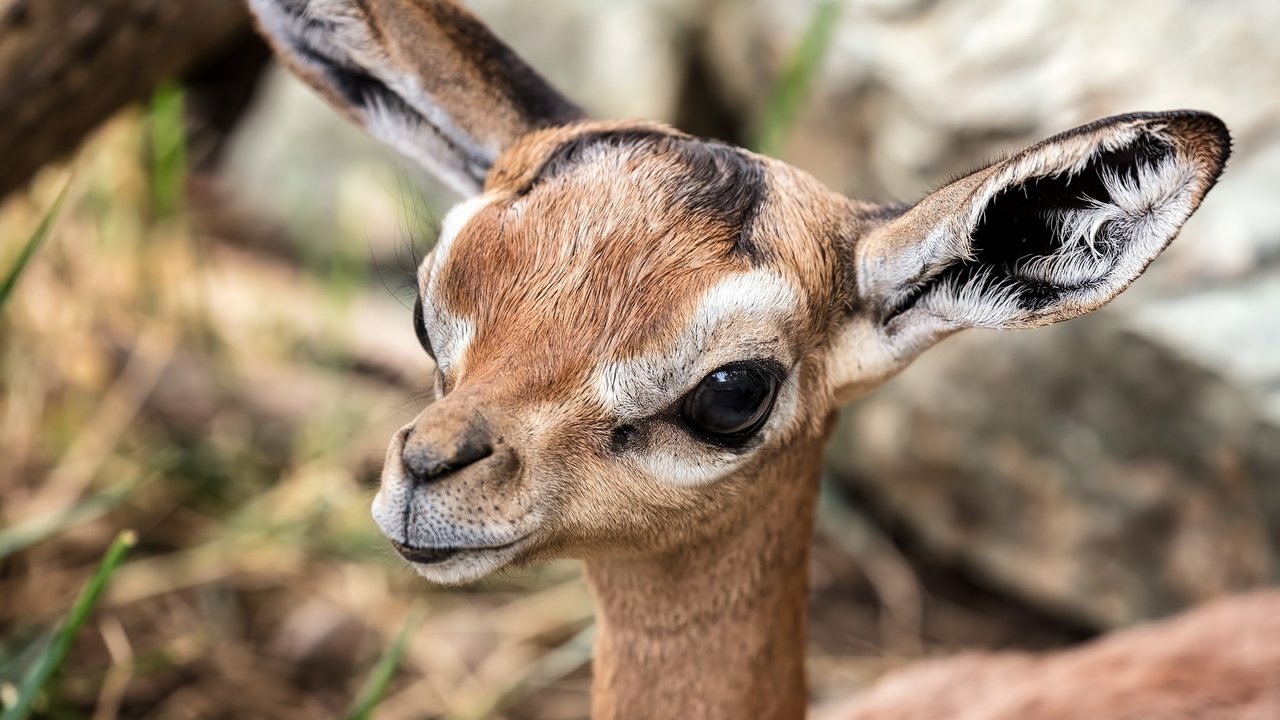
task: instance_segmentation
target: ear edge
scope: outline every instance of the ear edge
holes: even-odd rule
[[[1033,153],[1047,146],[1063,143],[1079,137],[1095,136],[1120,128],[1126,127],[1153,135],[1169,142],[1184,155],[1192,158],[1203,171],[1203,191],[1199,194],[1201,198],[1216,185],[1232,153],[1233,141],[1228,126],[1220,117],[1206,111],[1187,109],[1135,112],[1100,119],[1055,135],[1011,156],[1010,160]]]

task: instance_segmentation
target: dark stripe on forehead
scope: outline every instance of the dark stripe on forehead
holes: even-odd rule
[[[602,145],[608,145],[619,148],[646,145],[657,147],[662,143],[671,139],[676,139],[673,135],[656,129],[642,128],[623,129],[585,132],[577,135],[562,143],[548,154],[526,185],[519,190],[518,194],[525,195],[540,183],[565,173],[582,162],[584,153],[589,149]]]
[[[766,195],[765,173],[760,161],[727,144],[717,142],[696,140],[685,144],[676,150],[690,172],[687,183],[683,183],[675,192],[694,212],[705,212],[740,230],[733,251],[743,255],[755,266],[767,260],[767,251],[754,237],[755,220]]]
[[[586,132],[567,140],[550,153],[527,184],[518,191],[521,196],[532,191],[538,184],[571,171],[583,162],[587,151],[604,145],[620,149],[638,150],[675,157],[687,171],[670,178],[666,191],[684,210],[707,217],[739,230],[732,252],[744,255],[755,265],[767,259],[767,251],[753,237],[754,222],[766,195],[765,171],[760,161],[729,144],[670,133],[650,128],[627,128]]]

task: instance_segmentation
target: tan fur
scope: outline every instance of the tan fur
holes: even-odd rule
[[[587,562],[588,575],[597,598],[599,634],[593,680],[593,718],[755,717],[799,718],[804,714],[806,698],[803,670],[808,556],[822,435],[799,438],[763,467],[742,474],[738,497],[720,501],[721,512],[706,518],[697,543],[641,556],[594,557]]]
[[[1110,718],[1116,720],[1212,720],[1217,719],[1268,720],[1280,714],[1280,591],[1271,590],[1218,600],[1173,619],[1129,629],[1070,650],[1039,655],[1026,653],[970,654],[924,662],[889,677],[849,707],[820,716],[828,720],[927,720],[943,717],[959,720],[1067,720],[1075,718]]]
[[[942,188],[911,208],[877,206],[844,198],[783,163],[648,122],[588,122],[466,13],[445,0],[250,0],[277,50],[300,75],[369,131],[449,178],[469,199],[445,219],[445,232],[419,272],[422,331],[439,355],[438,399],[392,440],[374,508],[375,521],[421,574],[438,582],[464,582],[508,566],[556,556],[583,558],[600,608],[593,702],[595,717],[796,718],[805,712],[803,659],[807,556],[822,446],[838,404],[890,377],[928,346],[964,326],[1034,326],[1089,312],[1120,292],[1159,253],[1216,180],[1229,149],[1221,121],[1199,112],[1118,117],[1059,136]],[[718,367],[737,361],[769,362],[783,373],[768,421],[737,447],[711,441],[686,425],[681,398]],[[1226,680],[1214,692],[1237,692]]]

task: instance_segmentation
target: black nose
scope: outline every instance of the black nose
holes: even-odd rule
[[[491,455],[493,450],[488,431],[480,425],[472,425],[448,441],[441,443],[419,438],[417,433],[411,433],[402,453],[402,465],[407,476],[416,484],[423,484],[435,481]]]

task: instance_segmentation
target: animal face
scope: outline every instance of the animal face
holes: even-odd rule
[[[390,144],[440,171],[468,198],[447,215],[438,243],[419,270],[415,331],[437,364],[436,401],[393,438],[373,514],[380,528],[419,572],[440,583],[468,581],[509,564],[547,557],[666,553],[724,532],[746,513],[767,512],[769,495],[805,478],[788,477],[786,453],[814,453],[838,404],[888,379],[928,346],[965,327],[1033,327],[1088,313],[1122,291],[1170,241],[1216,180],[1229,152],[1229,137],[1219,119],[1191,111],[1115,117],[1061,134],[944,186],[912,205],[874,205],[842,197],[784,163],[651,123],[588,121],[464,11],[444,0],[252,0],[252,6],[283,59],[348,115]]]
[[[555,555],[661,551],[718,525],[715,520],[758,466],[798,434],[818,435],[831,406],[821,345],[840,321],[834,294],[843,268],[828,241],[855,226],[846,202],[784,165],[723,144],[703,141],[655,125],[610,126],[588,123],[533,136],[496,162],[493,182],[447,215],[439,242],[419,270],[418,336],[437,362],[436,401],[395,438],[374,513],[383,532],[407,548],[449,548],[449,557],[404,552],[428,577],[443,581],[470,579],[508,561]],[[810,212],[792,218],[789,200],[801,186],[819,203]],[[466,467],[428,478],[433,462],[458,466],[472,458]]]

